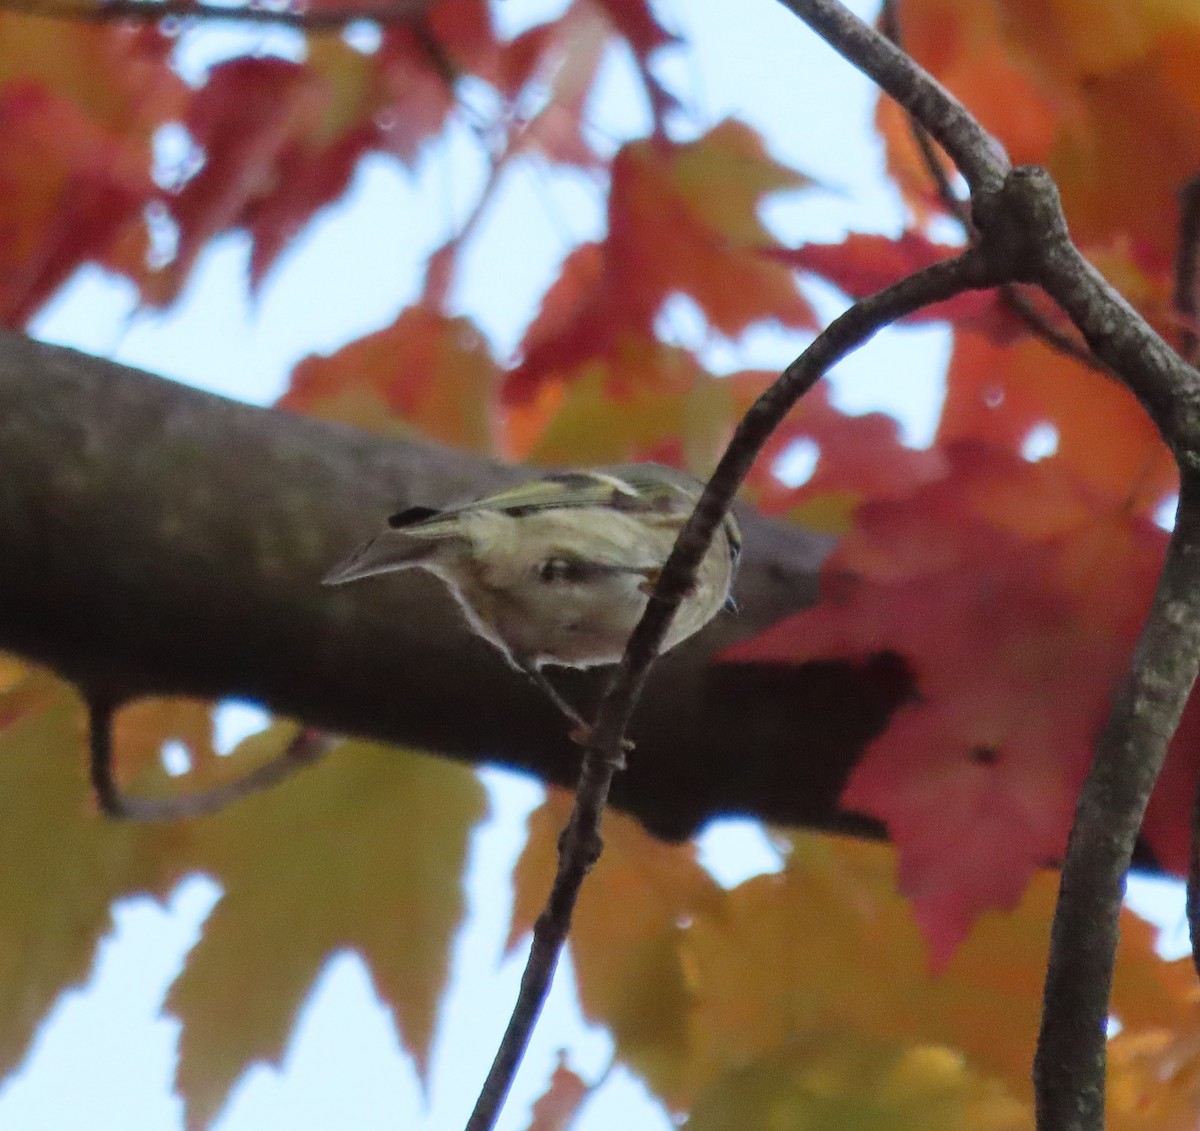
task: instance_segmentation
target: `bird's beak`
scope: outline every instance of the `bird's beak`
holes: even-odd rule
[[[410,567],[416,564],[428,552],[429,546],[415,545],[411,539],[385,533],[361,545],[347,558],[332,569],[322,580],[322,584],[333,586]]]

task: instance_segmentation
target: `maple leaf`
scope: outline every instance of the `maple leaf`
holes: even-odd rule
[[[1014,1099],[999,1082],[982,1078],[968,1068],[955,1050],[933,1045],[913,1046],[834,1029],[815,1031],[721,1077],[697,1101],[686,1124],[691,1131],[731,1131],[747,1127],[887,1127],[891,1131],[958,1131],[965,1127],[985,1127],[992,1131],[1026,1131],[1034,1125],[1028,1108]]]
[[[0,190],[6,202],[0,230],[0,321],[18,326],[54,292],[78,262],[89,257],[102,258],[128,225],[140,224],[142,208],[154,191],[149,165],[149,149],[133,143],[86,115],[71,101],[28,79],[17,79],[0,86]]]
[[[487,0],[436,0],[418,25],[385,27],[378,55],[380,88],[385,94],[377,119],[381,129],[380,148],[413,166],[424,144],[442,130],[458,101],[456,86],[462,76],[471,75],[492,85],[509,102],[539,72],[546,55],[560,46],[551,27],[536,28],[504,44],[498,38]]]
[[[1200,98],[1195,97],[1195,73],[1200,64],[1200,16],[1193,4],[1032,4],[1017,0],[987,0],[968,9],[947,0],[905,0],[901,14],[905,47],[968,106],[1001,141],[1016,163],[1045,164],[1058,183],[1074,238],[1084,246],[1110,246],[1115,233],[1124,233],[1155,273],[1170,273],[1176,241],[1176,199],[1179,188],[1200,166]],[[905,127],[893,117],[885,134],[892,146]]]
[[[376,140],[378,130],[373,126],[364,126],[343,135],[326,148],[314,151],[295,145],[280,155],[277,171],[280,184],[287,186],[255,204],[248,216],[252,244],[250,264],[251,291],[257,290],[280,254],[320,208],[340,198],[347,188],[360,159]]]
[[[754,393],[770,382],[772,374],[715,377],[704,370],[688,351],[654,342],[631,338],[623,342],[610,362],[598,362],[575,374],[536,426],[537,434],[520,449],[521,457],[535,462],[596,464],[647,461],[666,462],[701,473],[713,468]]]
[[[732,335],[769,318],[791,326],[813,327],[815,320],[787,268],[771,260],[768,251],[778,246],[756,216],[763,195],[808,184],[807,178],[770,160],[756,136],[742,124],[726,120],[694,142],[676,143],[659,138],[626,145],[614,159],[608,211],[609,229],[603,243],[578,249],[570,256],[521,345],[522,359],[506,380],[505,397],[510,404],[529,400],[542,382],[577,371],[586,361],[612,355],[628,337],[655,338],[654,321],[664,301],[678,291],[694,298],[715,330]]]
[[[60,24],[55,21],[11,12],[0,12],[0,88],[11,83],[31,83],[69,103],[99,130],[125,138],[140,164],[155,128],[180,116],[189,90],[170,65],[176,41],[153,26],[122,25],[102,27],[80,22]]]
[[[877,101],[874,120],[876,131],[884,141],[887,173],[896,184],[917,225],[923,226],[946,215],[946,204],[927,166],[924,153],[916,142],[909,116],[902,106],[888,98],[881,98]],[[948,158],[936,151],[947,180],[953,184],[953,167]]]
[[[1122,1030],[1108,1043],[1109,1083],[1106,1093],[1106,1120],[1119,1131],[1185,1131],[1195,1126],[1196,1112],[1200,1106],[1200,1005],[1193,985],[1184,996],[1191,1015],[1171,1026],[1162,1023],[1140,1030]]]
[[[839,511],[850,511],[861,501],[907,496],[915,487],[943,478],[947,472],[945,457],[939,450],[916,450],[901,444],[898,421],[882,412],[853,416],[842,413],[832,405],[828,385],[821,384],[811,389],[769,440],[747,478],[747,486],[760,510],[769,514],[787,514],[802,524],[812,512],[811,504],[837,498]],[[783,483],[774,472],[779,459],[800,439],[814,444],[816,457],[810,477],[798,487]]]
[[[544,95],[544,104],[528,122],[521,125],[509,144],[521,150],[534,150],[552,161],[590,169],[603,164],[582,132],[584,110],[614,32],[601,7],[586,0],[576,0],[557,21],[534,28],[514,41],[505,56],[519,67],[519,76],[508,76],[501,85],[515,101],[519,86],[536,81]],[[525,43],[536,36],[536,58],[527,60],[525,56],[532,53]]]
[[[468,318],[453,318],[421,305],[404,310],[392,325],[349,344],[331,355],[306,357],[294,369],[289,390],[278,402],[280,406],[377,430],[413,432],[479,451],[492,452],[496,442],[496,397],[498,390],[498,369],[484,337]]]
[[[1027,465],[997,450],[963,444],[943,450],[948,473],[902,497],[862,505],[853,528],[823,569],[824,601],[728,651],[722,658],[797,663],[818,659],[862,660],[884,652],[902,656],[917,685],[918,701],[900,709],[885,732],[870,744],[847,784],[841,803],[884,820],[899,850],[899,884],[913,899],[936,966],[945,963],[983,909],[1013,907],[1035,869],[1060,857],[1094,740],[1147,608],[1166,537],[1124,508],[1117,510],[1068,474],[1065,466]]]
[[[61,695],[61,683],[47,671],[26,665],[14,657],[0,653],[0,731],[30,716],[35,716],[50,707]]]
[[[1057,894],[1057,876],[1045,871],[1034,877],[1017,908],[1007,915],[987,914],[939,974],[931,974],[910,905],[895,892],[895,850],[888,846],[810,832],[775,838],[790,847],[782,873],[752,878],[728,892],[718,910],[696,913],[681,942],[691,995],[689,1089],[706,1106],[748,1065],[760,1066],[750,1096],[776,1090],[787,1096],[796,1082],[790,1054],[829,1034],[839,1034],[840,1052],[827,1067],[834,1078],[855,1059],[855,1049],[889,1046],[899,1055],[936,1047],[970,1077],[1001,1083],[1009,1099],[992,1110],[1013,1115],[1019,1106],[1032,1119],[1032,1091],[1029,1068],[1037,1036],[1050,923]],[[1122,913],[1122,940],[1114,986],[1113,1009],[1132,1034],[1145,1026],[1183,1024],[1190,1008],[1181,992],[1187,971],[1155,956],[1153,929],[1128,911]],[[1002,1093],[991,1083],[986,1094],[998,1101]],[[748,1115],[738,1126],[757,1126],[761,1122]]]
[[[950,0],[905,0],[899,12],[904,48],[969,107],[986,129],[1002,140],[1015,163],[1043,162],[1055,134],[1057,106],[1039,82],[1037,73],[1025,55],[1011,51],[1007,33],[1019,6],[1031,13],[1032,6],[1006,0],[982,0],[966,9]],[[885,119],[885,139],[907,135],[908,124],[900,117]]]
[[[602,8],[617,30],[627,41],[639,64],[639,73],[648,95],[658,134],[663,135],[663,118],[666,113],[676,108],[678,104],[676,100],[657,79],[650,70],[651,56],[660,49],[677,42],[676,37],[666,31],[653,14],[646,0],[594,0]]]
[[[161,303],[173,298],[202,248],[219,232],[248,224],[255,208],[279,189],[283,161],[300,139],[319,131],[327,94],[318,78],[304,67],[275,57],[236,58],[213,68],[204,87],[192,98],[184,123],[204,154],[204,165],[168,199],[168,208],[179,230],[175,257],[156,281],[153,297]],[[266,270],[260,257],[259,271]]]
[[[62,992],[82,982],[89,972],[98,942],[112,930],[112,903],[122,898],[142,894],[165,898],[184,873],[166,859],[175,834],[167,828],[107,821],[97,816],[82,768],[83,714],[78,700],[58,681],[48,688],[41,677],[35,677],[46,700],[40,713],[23,716],[0,731],[0,783],[7,801],[0,826],[0,852],[6,864],[0,871],[0,1049],[0,1069],[7,1073],[19,1063],[44,1016]]]
[[[237,1077],[255,1060],[279,1061],[298,1009],[327,959],[339,950],[352,947],[365,957],[377,992],[390,1009],[406,1047],[424,1071],[437,1007],[447,977],[451,941],[464,913],[461,879],[470,831],[485,814],[485,792],[472,773],[453,763],[367,744],[344,743],[324,761],[274,788],[188,827],[188,838],[170,858],[215,876],[225,891],[169,994],[166,1007],[183,1022],[177,1076],[190,1130],[208,1125]],[[249,740],[223,762],[230,777],[245,773],[244,761],[277,752],[282,736],[274,728]]]
[[[131,781],[148,770],[159,766],[165,744],[172,741],[180,743],[198,776],[188,779],[194,788],[212,784],[203,780],[204,768],[216,764],[211,704],[202,701],[175,699],[142,699],[121,707],[112,720],[112,743],[115,775],[118,781]]]
[[[1174,462],[1142,408],[1126,387],[1031,339],[1003,347],[976,334],[958,333],[955,337],[947,383],[947,393],[937,436],[940,443],[969,438],[1018,453],[1035,427],[1049,423],[1055,428],[1056,448],[1049,461],[1066,465],[1071,475],[1116,499],[1127,500],[1142,514],[1152,514],[1164,498],[1178,489]]]

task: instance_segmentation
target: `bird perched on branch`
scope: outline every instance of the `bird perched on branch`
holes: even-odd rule
[[[583,668],[618,662],[678,534],[700,495],[703,484],[689,475],[657,464],[554,472],[508,490],[445,510],[413,506],[390,517],[384,531],[363,545],[324,579],[329,586],[409,568],[423,568],[441,579],[457,599],[471,628],[535,681],[583,734],[590,728],[540,671],[545,664]],[[663,647],[667,650],[701,629],[728,603],[741,543],[737,521],[727,514],[669,628]]]

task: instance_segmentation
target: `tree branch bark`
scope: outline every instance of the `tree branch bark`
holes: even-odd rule
[[[381,516],[414,503],[445,504],[520,478],[523,472],[443,448],[378,437],[350,428],[229,402],[126,367],[0,330],[0,647],[49,666],[115,704],[144,694],[247,698],[315,727],[425,749],[466,761],[503,764],[569,787],[577,778],[581,755],[542,696],[464,627],[457,608],[435,581],[416,572],[332,591],[317,584],[330,565],[378,526]],[[744,512],[746,552],[737,587],[738,613],[724,615],[698,638],[662,659],[632,729],[639,756],[614,788],[613,802],[663,837],[684,837],[715,813],[749,813],[774,822],[880,834],[878,825],[838,811],[838,795],[862,748],[911,689],[901,662],[885,656],[860,669],[827,663],[794,669],[711,663],[714,653],[817,598],[817,572],[830,541]],[[580,704],[597,701],[606,673],[556,674]]]

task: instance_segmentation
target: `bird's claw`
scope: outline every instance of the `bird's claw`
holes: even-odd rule
[[[589,724],[579,724],[569,732],[570,739],[577,744],[585,747],[591,745],[594,734],[594,728]],[[631,739],[622,738],[620,746],[622,751],[614,762],[614,769],[624,769],[626,764],[624,755],[632,751],[636,745]]]
[[[662,567],[653,567],[642,571],[644,579],[638,586],[639,591],[648,596],[652,595],[656,588],[663,572]],[[697,591],[697,582],[693,581],[684,593],[686,597],[693,597]]]
[[[644,580],[638,585],[638,590],[649,597],[653,592],[657,585],[662,573],[662,569],[658,567],[643,570],[643,576]]]

